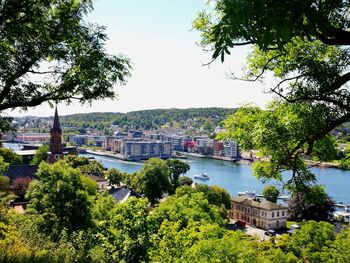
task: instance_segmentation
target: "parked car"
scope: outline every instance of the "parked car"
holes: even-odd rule
[[[235,225],[241,227],[245,227],[246,226],[246,222],[242,220],[237,220],[235,223]]]
[[[265,235],[270,236],[276,236],[276,232],[273,230],[267,230],[265,233]]]
[[[286,232],[291,235],[296,231],[294,230],[300,229],[300,226],[295,224],[294,224],[290,226],[290,230],[289,230]]]

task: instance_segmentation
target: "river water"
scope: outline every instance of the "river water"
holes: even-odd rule
[[[186,176],[193,178],[194,173],[195,174],[207,173],[211,180],[202,180],[194,179],[195,182],[201,183],[205,183],[209,185],[218,185],[226,189],[233,196],[237,195],[238,191],[254,190],[258,193],[261,193],[265,185],[253,176],[251,166],[246,164],[241,164],[205,158],[190,157],[186,160],[190,165],[190,169],[187,173]],[[328,194],[337,202],[350,203],[350,196],[349,192],[350,186],[350,171],[346,171],[333,168],[312,168],[311,170],[316,176],[319,184],[324,185]],[[128,162],[114,159],[114,158],[98,156],[89,154],[82,155],[88,157],[93,157],[97,160],[101,161],[105,167],[110,168],[114,167],[122,171],[131,173],[139,170],[143,164],[142,162]],[[281,188],[281,183],[275,181],[271,181],[267,183]],[[288,178],[288,174],[286,174],[284,178]]]
[[[191,177],[196,183],[205,183],[209,185],[218,185],[224,188],[233,196],[237,195],[238,191],[245,191],[247,190],[256,191],[256,193],[261,193],[265,185],[253,176],[251,166],[246,164],[240,164],[206,158],[188,157],[187,161],[190,165],[190,169],[185,176]],[[324,185],[328,194],[332,197],[334,201],[350,204],[350,171],[332,168],[319,168],[315,167],[310,170],[316,175],[319,184]],[[104,166],[108,168],[116,168],[124,172],[132,173],[138,171],[143,166],[143,162],[130,162],[119,160],[113,158],[87,154],[82,154],[82,156],[93,157],[97,160],[101,161]],[[211,180],[203,180],[193,179],[193,174],[200,174],[206,172]],[[16,150],[20,150],[19,144],[10,144],[4,143],[4,146]],[[281,188],[281,183],[275,181],[271,181],[267,183]],[[288,174],[285,174],[284,178],[288,178]]]

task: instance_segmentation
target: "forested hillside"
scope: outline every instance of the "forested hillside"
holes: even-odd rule
[[[101,131],[107,128],[111,125],[117,125],[122,128],[126,129],[140,129],[149,130],[158,129],[162,127],[169,127],[180,128],[205,132],[212,132],[228,114],[232,114],[236,109],[222,108],[192,108],[190,109],[161,109],[137,111],[126,113],[113,113],[109,112],[103,113],[97,113],[77,114],[65,116],[61,116],[61,123],[63,127],[77,129],[96,129]]]

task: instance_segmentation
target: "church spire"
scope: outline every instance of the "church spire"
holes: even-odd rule
[[[53,128],[51,129],[55,130],[59,130],[61,129],[58,115],[57,107],[56,105],[55,112],[53,126]]]
[[[54,119],[52,128],[50,132],[50,142],[48,156],[48,161],[49,163],[53,163],[63,157],[62,146],[62,132],[60,124],[58,114],[57,107],[56,105]]]

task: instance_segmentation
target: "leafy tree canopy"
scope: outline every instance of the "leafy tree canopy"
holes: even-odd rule
[[[69,232],[79,229],[88,228],[91,224],[91,201],[89,197],[89,192],[91,195],[91,189],[90,184],[85,184],[80,171],[71,167],[65,163],[60,161],[50,165],[42,162],[39,167],[37,174],[38,180],[31,181],[26,197],[30,202],[28,209],[33,211],[41,215],[43,219],[41,227],[44,233],[50,234],[55,238],[59,237],[62,230],[65,229]]]
[[[179,179],[180,175],[185,174],[190,168],[189,164],[182,161],[178,159],[168,159],[166,162],[168,166],[170,169],[170,179],[173,186],[173,193],[175,190],[179,185]]]
[[[289,213],[289,219],[297,221],[307,220],[324,221],[331,221],[333,218],[333,213],[335,210],[334,203],[325,191],[324,187],[317,185],[315,185],[302,192],[294,193],[288,203]]]
[[[265,199],[271,202],[272,202],[276,203],[277,201],[278,195],[279,197],[280,192],[277,187],[276,187],[272,185],[269,185],[264,188],[262,193]]]
[[[189,225],[199,225],[203,223],[215,224],[221,226],[225,225],[225,220],[221,216],[218,206],[211,205],[205,197],[203,193],[198,192],[194,192],[180,196],[171,196],[167,198],[166,202],[162,203],[156,208],[152,214],[156,221],[160,223],[166,219],[170,222],[178,223],[180,229],[185,228]]]
[[[124,179],[124,173],[119,170],[115,168],[110,168],[112,169],[109,169],[104,173],[106,178],[108,179],[109,186],[110,185],[115,185],[119,186]]]
[[[18,198],[23,199],[29,187],[29,185],[32,180],[33,179],[29,177],[26,177],[22,178],[17,178],[17,179],[13,181],[12,185],[12,189],[14,193]]]
[[[229,48],[243,45],[254,44],[263,50],[283,49],[285,44],[290,42],[296,37],[312,41],[318,40],[326,45],[350,45],[349,18],[346,14],[350,5],[350,1],[343,1],[339,0],[331,1],[318,1],[312,0],[300,1],[278,2],[271,0],[256,0],[252,1],[236,0],[220,0],[210,3],[214,5],[214,11],[210,13],[204,11],[200,13],[194,22],[194,26],[202,32],[202,44],[207,45],[213,45],[215,51],[213,57],[215,58],[223,54],[229,54]]]
[[[31,163],[39,165],[42,161],[47,161],[47,157],[48,157],[47,153],[49,150],[49,146],[47,145],[43,145],[38,148],[35,154]]]
[[[292,175],[290,179],[285,182],[285,186],[292,192],[303,190],[316,181],[315,177],[309,170],[304,161],[305,156],[311,156],[314,145],[320,142],[327,145],[320,147],[318,145],[316,154],[321,161],[324,156],[328,160],[327,152],[334,151],[335,145],[333,141],[324,137],[321,131],[324,127],[334,116],[325,106],[312,104],[307,102],[297,103],[280,102],[275,100],[267,106],[266,110],[259,109],[250,105],[240,108],[235,115],[228,118],[224,123],[226,130],[223,136],[231,136],[237,140],[242,147],[246,150],[256,149],[260,158],[253,166],[253,171],[256,176],[264,181],[272,179],[283,180],[282,172],[286,170],[291,170]]]
[[[299,165],[299,177],[310,177],[295,156],[305,152],[304,146],[308,144],[306,154],[311,154],[314,146],[318,147],[331,130],[343,123],[350,120],[350,96],[348,83],[350,79],[349,66],[350,49],[348,47],[350,43],[349,19],[348,12],[350,5],[350,1],[317,1],[313,0],[299,1],[295,0],[286,2],[258,0],[249,1],[239,0],[220,0],[211,2],[214,6],[214,11],[201,13],[194,22],[194,27],[202,32],[202,45],[210,47],[213,52],[213,59],[220,57],[223,62],[226,54],[230,54],[230,49],[237,46],[254,44],[254,50],[248,55],[246,71],[244,77],[238,77],[233,73],[231,78],[252,81],[262,79],[268,73],[274,76],[276,83],[269,86],[271,92],[277,95],[280,99],[296,105],[287,107],[299,116],[300,125],[294,133],[294,142],[290,142],[288,138],[285,148],[280,146],[280,138],[272,137],[271,141],[268,137],[271,133],[266,136],[265,150],[270,149],[271,160],[259,167],[260,173],[268,174],[267,170],[279,171],[281,162],[276,160],[277,155],[280,160],[285,159],[283,166],[293,158],[295,162],[295,167]],[[281,130],[280,134],[292,134],[278,121],[274,131]],[[297,120],[286,111],[286,121],[296,124]],[[270,118],[270,126],[274,126],[275,118]],[[249,142],[246,140],[242,146],[250,148]],[[267,117],[264,122],[265,127],[269,121]],[[262,115],[273,115],[273,113],[266,112]],[[325,158],[324,151],[319,157]],[[308,124],[314,124],[314,129]],[[269,107],[269,110],[278,111]],[[282,106],[282,110],[287,108]],[[293,153],[289,151],[295,149]]]
[[[133,179],[133,184],[138,191],[148,198],[151,203],[155,203],[157,201],[162,197],[164,193],[168,193],[171,189],[171,186],[169,178],[170,174],[170,170],[166,162],[166,161],[156,158],[152,158],[145,162],[145,163],[141,170],[139,171]]]
[[[212,204],[219,206],[223,205],[226,209],[230,209],[231,207],[231,197],[229,193],[223,188],[215,185],[213,186],[209,186],[205,184],[197,184],[195,188],[196,191],[204,193],[205,196],[211,205]]]
[[[0,4],[1,15],[0,20],[1,27],[0,34],[1,43],[0,82],[1,87],[0,94],[0,111],[19,107],[23,109],[38,105],[44,102],[65,101],[69,104],[73,99],[83,103],[108,97],[116,97],[113,88],[116,83],[124,84],[130,73],[130,61],[122,56],[114,56],[107,54],[104,45],[107,37],[102,26],[89,23],[84,20],[86,14],[92,10],[92,1],[88,0],[51,1],[30,1],[5,1]]]
[[[0,148],[0,155],[3,159],[3,161],[11,165],[22,164],[23,161],[21,156],[17,155],[12,149],[4,148]]]
[[[103,176],[105,168],[104,167],[99,161],[93,160],[89,160],[88,158],[80,156],[73,155],[69,155],[64,157],[64,161],[68,163],[71,167],[76,168],[78,168],[82,173],[87,174],[92,174],[98,176]]]

